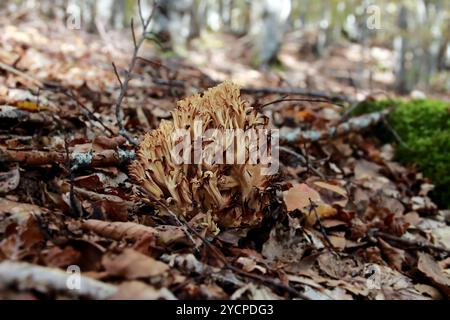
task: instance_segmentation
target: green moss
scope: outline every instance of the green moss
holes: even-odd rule
[[[407,164],[414,164],[428,177],[432,180],[436,187],[432,194],[433,199],[440,205],[450,208],[450,103],[432,100],[424,100],[404,101],[385,100],[373,102],[363,102],[356,109],[354,113],[356,115],[378,111],[388,107],[395,107],[389,116],[389,122],[406,144],[406,146],[398,144],[396,151],[396,158],[401,162]],[[383,125],[379,125],[374,132],[383,142],[394,141],[392,134]]]

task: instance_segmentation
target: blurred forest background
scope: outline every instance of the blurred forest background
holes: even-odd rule
[[[340,85],[347,84],[356,92],[372,92],[376,90],[393,90],[401,94],[414,93],[420,97],[426,94],[438,94],[440,98],[448,99],[446,92],[450,87],[450,0],[406,0],[400,1],[378,0],[332,0],[328,1],[306,0],[249,1],[245,0],[161,0],[161,9],[153,21],[151,37],[158,38],[158,47],[166,57],[175,56],[188,58],[190,63],[213,69],[212,76],[218,80],[232,76],[245,82],[257,81],[258,71],[274,71],[290,85],[326,90],[341,91]],[[129,27],[131,17],[138,19],[136,0],[1,0],[0,5],[2,14],[15,15],[31,10],[40,15],[62,21],[68,28],[80,29],[105,36]],[[152,0],[142,0],[144,15],[151,11]],[[112,46],[120,47],[124,36],[113,42]],[[201,57],[198,52],[208,52],[209,55]]]

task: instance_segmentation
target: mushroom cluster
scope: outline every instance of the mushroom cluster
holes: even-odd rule
[[[201,94],[196,94],[178,102],[177,106],[172,113],[173,121],[163,120],[158,128],[146,134],[139,146],[136,160],[130,166],[131,177],[146,191],[147,196],[142,194],[143,198],[157,205],[162,204],[176,214],[189,220],[198,214],[204,214],[211,225],[222,227],[233,227],[254,226],[262,220],[264,209],[270,201],[273,175],[262,173],[267,164],[251,159],[256,147],[249,134],[242,140],[235,133],[268,129],[268,119],[249,106],[241,99],[239,86],[227,81]]]

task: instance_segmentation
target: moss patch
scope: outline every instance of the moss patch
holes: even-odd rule
[[[389,122],[395,130],[405,142],[407,146],[397,145],[396,154],[396,158],[401,162],[407,164],[414,164],[428,177],[432,180],[436,187],[432,194],[433,199],[442,207],[446,207],[450,208],[450,103],[446,102],[431,100],[398,101],[387,100],[372,102],[363,102],[355,110],[355,115],[378,111],[382,110],[388,107],[396,107],[389,116]],[[381,125],[374,129],[378,137],[384,142],[393,141],[393,137],[387,129]]]

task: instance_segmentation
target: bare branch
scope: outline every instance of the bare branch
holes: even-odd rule
[[[143,15],[142,9],[141,0],[138,0],[138,7],[139,15],[141,22],[142,27],[146,26],[145,25],[145,21]]]
[[[157,2],[155,2],[152,11],[148,17],[143,23],[142,34],[138,41],[135,38],[133,27],[132,30],[134,44],[134,48],[131,60],[125,74],[125,78],[122,83],[120,92],[119,96],[115,105],[115,114],[121,135],[125,137],[129,142],[135,146],[138,144],[133,137],[127,132],[123,123],[122,115],[121,113],[122,109],[121,108],[123,100],[124,99],[129,86],[129,82],[131,79],[132,72],[136,63],[137,58],[139,50],[143,43],[146,37],[145,36],[148,27],[156,11],[157,7]],[[117,70],[115,67],[115,71],[117,75]]]
[[[134,47],[138,46],[137,45],[135,32],[134,27],[134,20],[135,19],[131,18],[131,22],[130,24],[131,30],[133,41]]]
[[[123,89],[123,83],[121,79],[117,68],[114,62],[112,62],[113,69],[118,80],[120,85],[120,88]]]
[[[280,133],[281,135],[281,139],[288,143],[296,143],[315,142],[332,138],[337,136],[341,136],[350,132],[359,132],[368,128],[382,121],[391,110],[385,110],[381,112],[376,112],[357,117],[352,118],[347,121],[329,129],[324,131],[310,130],[304,131],[300,129],[286,132],[283,128]]]

